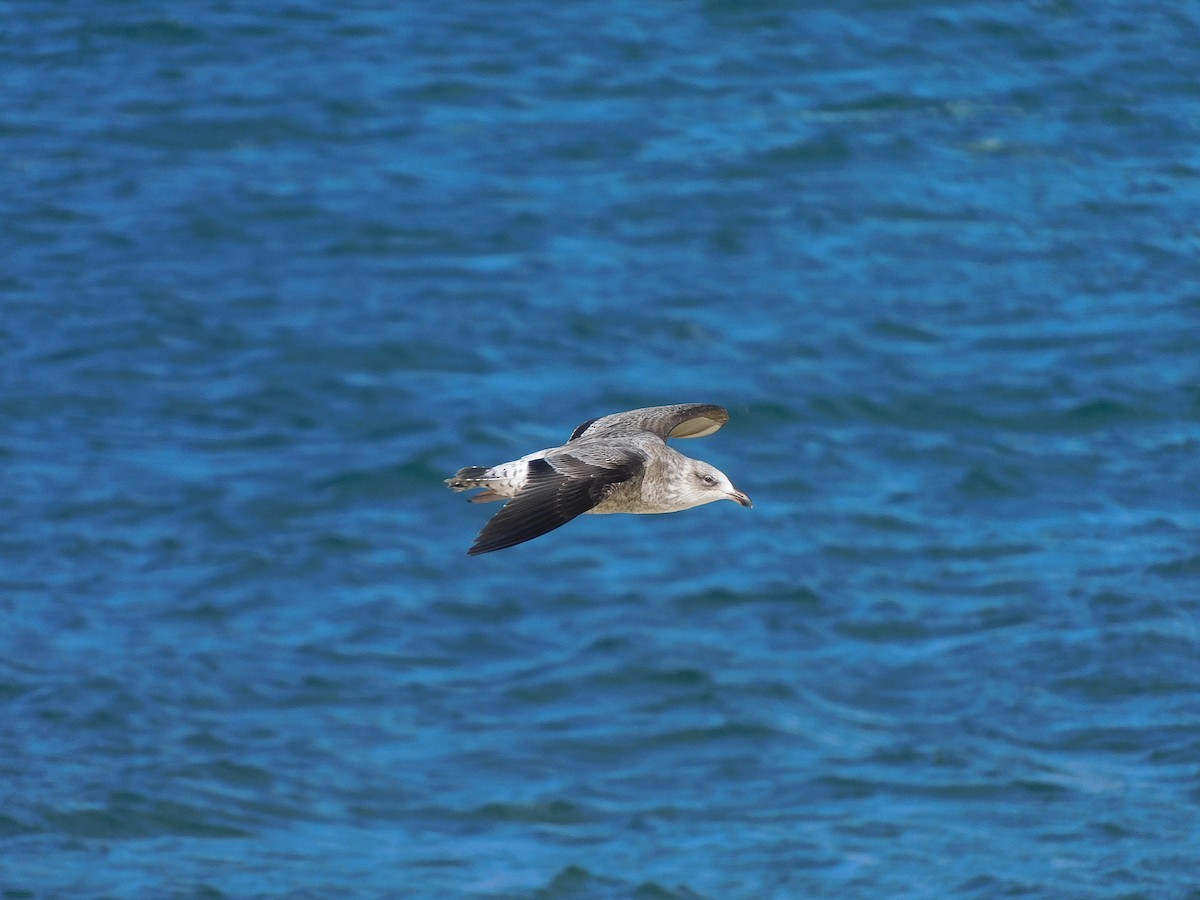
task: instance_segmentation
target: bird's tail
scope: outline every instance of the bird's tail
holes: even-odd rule
[[[484,467],[466,467],[461,469],[453,476],[445,480],[450,489],[459,492],[476,488],[486,488],[480,493],[468,499],[473,503],[483,503],[501,500],[512,495],[512,491],[504,492],[491,489],[496,485],[499,476],[495,474],[493,469]]]
[[[462,491],[486,486],[488,467],[469,466],[461,469],[450,478],[446,479],[447,484],[453,491]]]

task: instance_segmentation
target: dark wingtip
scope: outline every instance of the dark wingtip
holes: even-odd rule
[[[572,433],[567,443],[576,439],[591,425],[597,421],[599,417],[595,417],[588,420],[578,426]]]

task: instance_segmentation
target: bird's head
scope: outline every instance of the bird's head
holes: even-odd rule
[[[693,507],[720,500],[731,500],[747,508],[753,506],[750,498],[744,493],[736,489],[725,474],[713,466],[698,460],[693,460],[685,483],[686,498]]]

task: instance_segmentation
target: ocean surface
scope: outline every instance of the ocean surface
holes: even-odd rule
[[[1190,2],[732,2],[175,3],[30,1],[5,5],[0,61],[0,885],[3,898],[499,898],[1200,897],[1200,5]],[[611,411],[685,401],[728,406],[728,426],[679,449],[720,466],[756,503],[750,511],[725,502],[670,516],[586,516],[534,542],[472,559],[464,552],[495,506],[471,506],[442,483],[459,466],[495,463],[562,442],[580,422]]]

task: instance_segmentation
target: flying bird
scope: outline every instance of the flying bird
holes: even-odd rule
[[[638,409],[592,419],[578,426],[564,445],[540,450],[522,458],[490,467],[464,467],[445,481],[452,491],[484,489],[469,500],[474,503],[509,500],[484,526],[467,553],[475,555],[514,546],[552,531],[583,513],[670,513],[725,499],[751,508],[751,498],[735,488],[726,475],[708,463],[682,455],[666,444],[667,438],[696,438],[712,434],[728,421],[728,412],[720,406],[705,404],[682,404]]]

